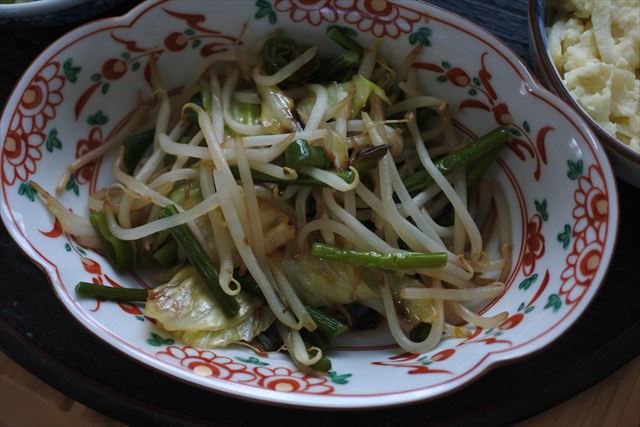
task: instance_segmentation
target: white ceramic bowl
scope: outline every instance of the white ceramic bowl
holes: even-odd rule
[[[617,195],[612,171],[602,149],[581,117],[556,97],[540,87],[516,55],[482,28],[443,10],[420,2],[375,3],[347,0],[334,3],[287,0],[249,2],[223,1],[173,1],[145,2],[123,17],[103,20],[79,28],[56,41],[37,58],[20,80],[5,108],[0,126],[2,203],[1,216],[14,239],[47,274],[58,297],[76,319],[107,343],[151,368],[201,387],[243,398],[278,404],[319,408],[369,408],[403,404],[433,398],[464,386],[496,364],[521,358],[543,348],[570,327],[589,304],[602,281],[614,247],[617,225]],[[507,310],[511,316],[496,329],[477,329],[469,339],[444,339],[436,350],[422,355],[402,354],[384,330],[346,335],[331,353],[334,368],[328,377],[318,378],[302,375],[282,353],[259,358],[243,347],[209,350],[184,347],[153,327],[136,306],[75,299],[73,287],[80,280],[115,286],[137,287],[146,284],[138,275],[118,275],[101,256],[80,247],[59,231],[27,182],[33,179],[52,191],[64,168],[73,158],[102,143],[126,120],[140,92],[150,95],[144,69],[154,53],[168,88],[178,88],[202,56],[231,46],[247,21],[246,44],[276,28],[325,51],[336,50],[323,34],[329,24],[345,26],[358,31],[357,40],[366,45],[378,37],[384,38],[383,56],[396,63],[418,42],[426,45],[417,61],[420,83],[427,91],[448,101],[462,131],[478,136],[502,124],[512,130],[513,140],[491,173],[507,193],[514,235],[513,266],[506,293],[487,307],[487,315]],[[98,163],[78,171],[61,200],[77,212],[85,212],[88,193],[112,181],[109,169]]]

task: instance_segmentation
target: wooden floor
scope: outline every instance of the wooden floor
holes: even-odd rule
[[[640,426],[640,355],[609,377],[577,396],[535,417],[518,424],[518,427],[555,427],[560,426],[601,427],[636,427]]]
[[[85,426],[125,426],[123,424],[97,413],[83,405],[70,399],[36,378],[0,352],[0,426],[7,427],[62,426],[66,427]],[[593,427],[640,427],[640,356],[600,383],[570,400],[535,417],[521,423],[516,427],[553,427],[558,426]]]

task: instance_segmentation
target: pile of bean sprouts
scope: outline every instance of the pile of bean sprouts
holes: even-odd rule
[[[392,338],[407,352],[423,353],[435,348],[445,334],[461,337],[470,332],[463,324],[487,328],[496,326],[507,317],[507,312],[483,318],[466,303],[491,300],[505,291],[503,283],[510,270],[511,236],[509,210],[502,189],[487,177],[469,186],[465,167],[445,176],[433,161],[472,142],[456,130],[446,101],[421,92],[413,62],[420,53],[418,46],[395,69],[380,56],[381,42],[365,48],[355,74],[377,86],[361,109],[353,115],[354,90],[344,90],[336,83],[330,95],[329,85],[311,81],[280,89],[280,85],[317,58],[319,50],[313,45],[271,75],[266,72],[262,60],[263,43],[276,35],[271,34],[247,49],[240,46],[206,57],[192,72],[179,94],[170,96],[154,60],[151,68],[153,95],[140,103],[128,122],[108,141],[71,163],[56,188],[61,192],[72,174],[113,150],[120,150],[111,169],[116,182],[89,197],[89,210],[105,212],[109,231],[116,239],[137,244],[138,252],[152,252],[162,245],[168,230],[185,223],[218,270],[220,288],[229,295],[237,295],[242,287],[237,279],[238,271],[251,274],[271,311],[284,344],[296,362],[309,367],[318,361],[322,351],[309,352],[300,332],[318,327],[281,263],[282,257],[310,256],[310,244],[319,242],[343,248],[389,254],[408,252],[447,253],[447,262],[443,267],[388,271],[374,274],[379,300],[370,305],[385,316]],[[353,173],[351,182],[324,168],[306,166],[296,171],[281,162],[286,149],[294,140],[305,140],[326,152],[334,168]],[[87,218],[70,212],[42,188],[35,185],[64,228],[86,247],[99,248],[101,244]],[[428,335],[418,342],[410,338],[401,318],[401,306],[406,301],[431,303],[435,311]],[[124,167],[124,141],[132,134],[153,127],[153,142],[132,171]],[[349,163],[353,156],[367,147],[388,146],[388,151],[372,169],[360,173]],[[240,120],[233,108],[239,103],[274,112],[272,119]],[[427,171],[433,182],[413,195],[402,182],[421,168]],[[194,203],[177,203],[169,197],[179,183],[186,189],[198,187],[202,196]],[[492,260],[486,252],[486,241],[493,235],[499,240],[500,257]],[[422,127],[416,120],[416,110],[427,107],[437,113]],[[397,290],[390,284],[399,277],[411,278],[417,284]],[[176,204],[178,214],[161,218],[161,208]],[[314,100],[304,114],[296,107],[304,98]],[[257,181],[254,173],[271,176],[278,183]],[[295,185],[301,176],[314,180],[318,185]],[[453,214],[452,224],[443,225],[440,219],[447,211]],[[200,106],[192,100],[196,93],[206,94]],[[178,264],[186,260],[180,253]]]

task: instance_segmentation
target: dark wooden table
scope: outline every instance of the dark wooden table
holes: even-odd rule
[[[217,395],[163,376],[126,357],[89,333],[61,306],[44,275],[21,252],[4,228],[0,226],[0,290],[0,349],[34,374],[72,398],[96,410],[130,424],[155,425],[227,425],[242,426],[275,421],[282,426],[307,426],[339,424],[364,425],[506,425],[530,417],[571,397],[609,375],[640,353],[640,252],[637,248],[640,236],[636,210],[640,203],[640,191],[619,181],[621,220],[618,243],[610,270],[600,291],[587,311],[572,328],[553,344],[525,360],[495,369],[471,385],[454,394],[431,402],[394,409],[343,413],[317,412],[268,406]],[[460,14],[494,32],[528,62],[526,1],[435,0],[434,3]],[[4,104],[20,74],[37,54],[71,27],[54,29],[0,28],[0,105]],[[136,2],[132,1],[115,10],[109,11],[105,16],[121,14]]]

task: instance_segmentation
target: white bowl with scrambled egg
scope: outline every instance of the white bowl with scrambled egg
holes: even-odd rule
[[[582,113],[596,131],[605,145],[619,177],[640,187],[640,0],[530,0],[530,26],[534,61],[539,75],[547,85]]]

